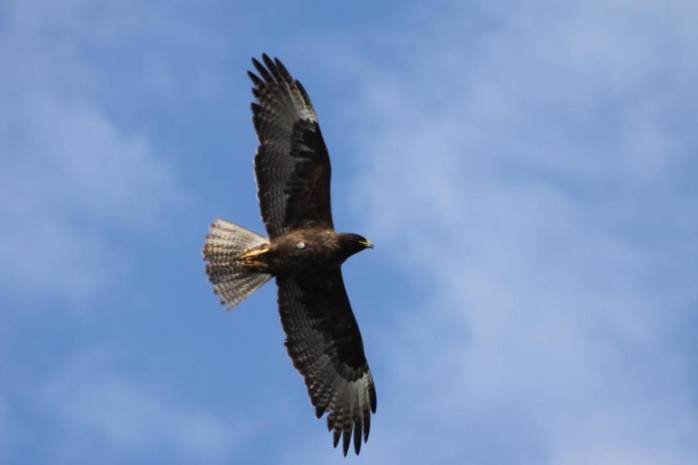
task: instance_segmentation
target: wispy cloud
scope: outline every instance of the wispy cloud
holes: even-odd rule
[[[44,386],[42,397],[45,411],[61,432],[58,449],[54,453],[60,462],[83,462],[94,456],[112,457],[115,462],[148,456],[163,460],[167,457],[175,463],[197,461],[208,463],[228,463],[243,438],[252,433],[251,426],[239,418],[235,421],[172,396],[170,389],[158,382],[149,381],[147,377],[135,375],[118,369],[118,361],[112,356],[97,351],[78,356],[54,375]]]
[[[385,65],[352,67],[372,72],[354,75],[365,101],[356,107],[363,172],[352,191],[365,193],[357,202],[371,216],[368,225],[415,282],[421,282],[425,306],[400,315],[402,340],[387,364],[398,366],[383,388],[383,415],[403,460],[420,459],[421,450],[460,463],[464,453],[476,463],[502,459],[509,463],[690,463],[698,450],[685,439],[698,434],[698,423],[691,385],[683,374],[690,369],[689,354],[671,342],[691,316],[698,293],[686,277],[698,274],[697,215],[685,216],[698,197],[684,173],[695,170],[696,137],[683,121],[695,112],[698,95],[692,83],[698,76],[694,60],[698,11],[689,3],[586,3],[563,7],[545,1],[477,9],[454,4],[418,11],[415,30],[392,34]]]
[[[206,15],[206,8],[183,10],[172,8],[169,2],[142,2],[128,1],[96,5],[86,0],[70,0],[61,2],[23,1],[10,0],[3,5],[4,18],[1,32],[3,39],[0,49],[9,64],[2,80],[30,91],[17,93],[15,88],[4,87],[4,91],[19,98],[34,94],[37,90],[63,95],[72,100],[86,100],[97,101],[113,109],[124,103],[135,109],[143,109],[143,102],[161,102],[179,98],[194,98],[208,95],[218,87],[217,74],[210,72],[212,66],[224,57],[224,43],[210,24],[203,27],[200,20]],[[179,91],[183,84],[188,85],[186,94]]]
[[[160,220],[163,209],[174,204],[181,195],[176,189],[172,170],[166,161],[154,154],[148,143],[141,139],[123,134],[100,112],[92,108],[51,99],[35,99],[3,113],[0,118],[8,129],[0,144],[0,151],[5,153],[0,183],[0,210],[7,221],[0,232],[0,249],[4,258],[0,271],[7,290],[28,291],[79,300],[101,289],[112,272],[122,264],[118,256],[109,250],[109,242],[112,238],[105,234],[104,228],[115,230],[141,229]]]
[[[116,235],[144,230],[163,221],[166,211],[186,198],[167,153],[159,147],[143,122],[143,115],[155,101],[164,107],[175,99],[209,95],[217,85],[210,67],[222,52],[214,35],[179,16],[170,14],[165,5],[128,2],[99,5],[77,0],[66,2],[10,2],[3,5],[3,19],[0,31],[0,53],[5,57],[0,89],[3,105],[0,114],[0,212],[4,219],[0,234],[2,290],[17,299],[31,291],[34,299],[51,298],[77,305],[102,290],[109,279],[113,279],[128,257],[114,251]],[[185,63],[177,59],[196,50],[196,58]],[[175,91],[186,85],[186,95]]]

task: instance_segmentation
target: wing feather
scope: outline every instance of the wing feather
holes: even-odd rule
[[[251,60],[257,72],[247,71],[254,86],[252,91],[257,100],[252,105],[253,120],[259,141],[255,162],[255,168],[261,212],[268,234],[272,239],[296,228],[315,226],[333,228],[330,199],[330,183],[331,171],[329,157],[320,129],[315,111],[307,93],[300,83],[294,79],[278,58],[272,59],[264,53],[261,61]]]
[[[306,275],[302,277],[276,277],[279,290],[279,306],[282,324],[287,337],[286,346],[294,365],[304,377],[311,401],[319,418],[328,411],[327,423],[329,430],[333,432],[333,441],[336,447],[342,437],[343,452],[346,456],[353,434],[355,453],[359,453],[362,439],[366,443],[370,426],[370,414],[376,412],[376,395],[372,377],[364,354],[361,336],[347,296],[340,269],[315,277]]]

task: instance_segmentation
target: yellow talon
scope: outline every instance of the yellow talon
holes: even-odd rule
[[[258,248],[253,249],[246,252],[240,256],[240,260],[244,265],[249,266],[260,266],[264,263],[256,259],[258,257],[269,252],[269,247],[265,246],[264,247]]]
[[[265,246],[261,248],[257,248],[249,250],[239,257],[244,260],[250,258],[251,258],[267,253],[270,249],[266,246]]]

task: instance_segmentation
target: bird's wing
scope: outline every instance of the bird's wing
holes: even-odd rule
[[[317,277],[276,277],[279,290],[278,298],[282,324],[287,337],[286,346],[294,365],[303,376],[318,419],[327,411],[328,429],[334,433],[334,447],[338,444],[340,436],[343,436],[343,451],[346,456],[353,432],[355,454],[360,452],[362,436],[365,443],[368,438],[370,427],[370,415],[376,411],[376,394],[371,374],[364,354],[361,336],[348,299],[340,269]]]
[[[255,170],[258,187],[258,195],[263,219],[270,239],[297,228],[314,226],[333,228],[330,200],[330,164],[328,152],[321,133],[316,114],[309,97],[300,82],[293,78],[278,58],[273,60],[264,53],[261,64],[256,58],[252,60],[258,74],[247,72],[254,85],[252,91],[257,101],[252,103],[253,120],[259,141],[255,162]]]

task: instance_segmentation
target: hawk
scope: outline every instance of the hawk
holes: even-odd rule
[[[376,392],[364,351],[361,335],[348,298],[340,266],[350,256],[373,245],[361,235],[334,231],[330,199],[330,160],[310,98],[300,82],[293,78],[281,61],[263,54],[261,62],[253,58],[252,62],[257,73],[248,71],[255,100],[251,105],[254,125],[259,141],[254,163],[261,213],[269,239],[220,218],[214,221],[205,240],[203,252],[208,277],[221,303],[231,309],[270,279],[275,278],[278,288],[278,305],[283,329],[286,335],[285,345],[294,366],[303,377],[317,418],[328,412],[327,423],[336,447],[341,437],[345,457],[353,439],[355,453],[359,455],[362,438],[365,443],[369,437],[371,414],[376,412]]]

